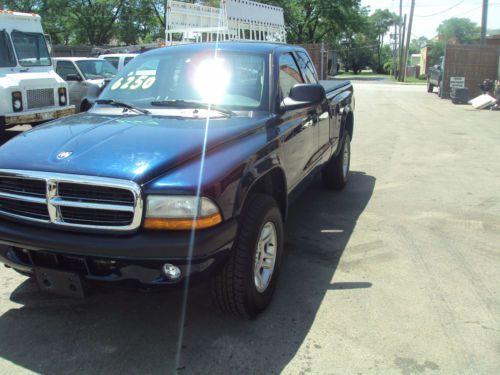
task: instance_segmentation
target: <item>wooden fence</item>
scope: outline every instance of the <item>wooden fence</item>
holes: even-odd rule
[[[478,85],[488,78],[494,80],[500,79],[499,72],[500,46],[474,45],[447,45],[445,52],[445,62],[443,82],[443,98],[449,98],[451,90],[450,85],[450,81],[451,77],[465,77],[465,86],[469,88],[470,98],[476,97],[482,93]]]

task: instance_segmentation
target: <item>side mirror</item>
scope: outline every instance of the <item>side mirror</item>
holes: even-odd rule
[[[326,98],[326,94],[323,86],[316,84],[296,84],[291,90],[289,96],[282,101],[280,105],[280,109],[284,112],[285,111],[299,109],[304,108],[322,103]]]
[[[66,77],[66,81],[81,81],[83,80],[81,76],[78,74],[68,74]]]

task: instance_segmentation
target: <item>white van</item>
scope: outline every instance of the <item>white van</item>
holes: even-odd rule
[[[44,35],[41,23],[41,17],[35,14],[29,14],[0,10],[0,133],[7,128],[22,124],[28,124],[35,125],[45,121],[73,114],[76,108],[69,105],[68,96],[68,87],[65,81],[57,75],[53,68],[47,44]]]
[[[139,54],[133,53],[118,53],[116,54],[104,54],[99,56],[100,59],[104,59],[111,63],[115,68],[119,71],[129,62],[135,57]]]

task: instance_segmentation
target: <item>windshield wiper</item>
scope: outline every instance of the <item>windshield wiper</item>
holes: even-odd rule
[[[224,108],[217,105],[199,102],[194,101],[178,100],[164,100],[160,101],[154,101],[150,103],[151,105],[161,107],[187,108],[214,110],[221,113],[229,117],[237,115],[232,111]]]
[[[95,101],[95,103],[108,105],[125,108],[129,110],[133,110],[140,113],[147,115],[151,112],[147,110],[130,104],[110,99],[109,100],[105,99],[99,99]]]

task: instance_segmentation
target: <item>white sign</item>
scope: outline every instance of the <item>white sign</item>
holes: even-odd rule
[[[450,77],[450,88],[464,88],[465,86],[465,77]]]

